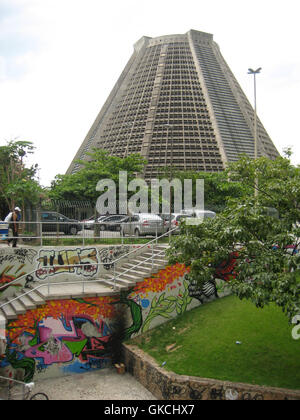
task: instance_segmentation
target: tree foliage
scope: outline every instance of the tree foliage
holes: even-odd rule
[[[250,299],[258,308],[272,302],[281,307],[291,320],[294,315],[300,314],[300,257],[299,253],[300,245],[300,168],[292,165],[288,158],[279,157],[274,161],[264,158],[253,160],[247,157],[242,157],[239,161],[229,166],[227,173],[231,180],[242,183],[245,187],[243,197],[229,199],[225,210],[214,219],[209,219],[197,226],[185,226],[183,235],[174,239],[170,251],[170,262],[179,261],[191,266],[190,277],[201,285],[206,281],[218,276],[218,267],[225,262],[234,262],[230,282],[233,292],[242,299]],[[258,191],[257,197],[253,194],[256,187]]]
[[[87,153],[89,160],[81,160],[77,162],[83,167],[79,171],[73,174],[61,175],[57,175],[51,186],[49,194],[50,198],[58,200],[60,199],[73,200],[89,200],[95,203],[99,194],[96,190],[97,183],[103,179],[112,179],[118,186],[119,178],[119,171],[127,171],[128,177],[128,182],[134,178],[138,172],[142,172],[146,161],[140,155],[135,154],[122,158],[115,156],[110,156],[108,152],[100,149],[94,149],[91,153]]]
[[[12,140],[8,142],[5,146],[0,146],[0,188],[2,209],[12,209],[16,204],[23,208],[25,201],[33,203],[37,202],[40,196],[42,190],[36,178],[38,169],[38,165],[26,166],[26,158],[35,151],[32,142]]]
[[[195,205],[196,197],[196,180],[200,179],[204,180],[205,200],[205,208],[211,210],[218,212],[224,210],[229,199],[238,198],[250,193],[251,189],[250,187],[242,183],[238,179],[233,182],[226,171],[220,172],[207,172],[185,171],[175,171],[173,177],[181,180],[183,185],[183,179],[192,179],[193,183],[193,202]]]

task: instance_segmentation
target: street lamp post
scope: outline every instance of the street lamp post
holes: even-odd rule
[[[258,159],[258,145],[257,126],[257,113],[256,94],[256,75],[259,74],[262,69],[261,67],[255,70],[254,70],[250,68],[248,70],[248,74],[250,74],[254,76],[254,159]],[[258,181],[256,177],[255,182],[255,196],[257,196],[258,190],[257,191]]]
[[[170,160],[171,164],[169,170],[169,180],[171,183],[172,179],[173,171],[172,167],[173,161],[173,125],[168,123],[164,125],[167,127],[168,131],[168,144],[169,142],[169,130],[171,130],[171,158]],[[172,214],[171,205],[171,187],[170,189],[170,193],[169,212],[169,242],[170,244],[171,236],[171,212]]]

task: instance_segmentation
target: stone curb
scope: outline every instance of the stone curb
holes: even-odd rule
[[[128,372],[132,375],[159,400],[300,400],[300,391],[278,388],[260,386],[248,384],[231,382],[180,375],[165,370],[150,356],[146,354],[136,346],[123,344],[123,361]]]

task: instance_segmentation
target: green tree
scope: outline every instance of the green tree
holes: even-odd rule
[[[243,157],[237,162],[230,165],[227,172],[231,180],[241,182],[251,193],[238,198],[229,199],[225,210],[214,219],[209,219],[197,226],[185,226],[183,235],[173,240],[170,255],[171,262],[179,261],[191,266],[190,278],[196,280],[200,287],[206,281],[219,276],[216,271],[220,264],[232,260],[235,265],[230,282],[233,292],[242,299],[250,299],[258,308],[272,302],[281,307],[291,320],[294,315],[300,314],[300,257],[299,253],[300,235],[300,167],[293,166],[288,158],[279,157],[274,161],[264,158],[253,160],[247,157]],[[253,194],[256,187],[258,191],[257,197]],[[277,213],[281,217],[274,217]]]
[[[77,173],[66,175],[57,175],[55,179],[52,183],[49,195],[50,199],[83,200],[89,200],[95,203],[99,194],[96,190],[97,183],[102,179],[112,179],[118,186],[119,176],[119,171],[127,171],[128,175],[128,182],[135,178],[136,174],[142,171],[146,162],[140,155],[135,154],[122,158],[115,156],[110,156],[108,152],[100,149],[95,149],[90,153],[88,153],[88,160],[81,160],[77,162],[83,167]]]
[[[8,142],[5,146],[0,146],[0,188],[2,209],[12,209],[16,204],[23,208],[25,201],[33,203],[38,202],[42,189],[36,179],[38,169],[38,165],[26,166],[26,158],[33,153],[35,148],[32,142],[12,140]]]
[[[172,174],[171,178],[174,179],[176,178],[181,180],[182,186],[185,179],[191,179],[193,182],[193,205],[196,205],[196,180],[199,179],[204,180],[205,202],[205,208],[214,211],[219,212],[224,210],[229,200],[233,198],[239,198],[250,193],[251,191],[251,187],[244,184],[238,180],[233,181],[230,177],[227,171],[219,172],[207,172],[185,171],[179,171],[175,168],[164,168],[161,175],[161,178],[168,177]]]

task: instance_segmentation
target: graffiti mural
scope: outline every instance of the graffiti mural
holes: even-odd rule
[[[98,271],[98,260],[96,248],[78,248],[74,249],[50,250],[41,249],[38,258],[37,257],[38,265],[36,272],[36,277],[40,280],[44,280],[45,278],[59,274],[66,273],[81,275],[85,277],[93,277]],[[70,265],[76,265],[76,267],[70,267]]]
[[[14,281],[23,276],[23,275],[27,273],[23,271],[22,270],[24,266],[23,264],[19,265],[20,266],[10,265],[6,266],[0,274],[0,298],[2,293],[10,287],[19,288],[17,287],[22,287],[22,283],[17,283]],[[16,283],[11,284],[9,283],[14,282]]]
[[[182,264],[175,264],[159,271],[158,273],[138,284],[133,288],[129,298],[134,301],[136,306],[133,313],[136,317],[137,322],[139,319],[139,311],[143,320],[134,325],[141,325],[139,329],[135,328],[132,332],[132,335],[140,332],[144,332],[156,325],[185,312],[192,302],[193,298],[188,295],[188,288],[189,282],[185,279],[185,275],[189,272],[189,268]],[[138,312],[137,306],[140,308]]]
[[[7,289],[12,288],[14,292],[18,288],[22,287],[24,282],[20,281],[20,283],[15,281],[25,275],[27,271],[27,265],[32,264],[37,253],[35,250],[29,249],[14,249],[6,248],[0,250],[0,298]],[[15,282],[12,284],[10,283]]]
[[[103,263],[104,267],[106,270],[110,270],[113,266],[113,261],[130,252],[130,247],[128,246],[109,246],[99,250],[99,258],[101,263]]]
[[[6,330],[6,346],[4,354],[0,355],[0,369],[5,376],[21,370],[25,381],[31,381],[36,375],[57,376],[67,373],[75,373],[87,370],[103,368],[110,364],[113,357],[113,346],[117,330],[121,341],[127,340],[136,336],[203,303],[205,299],[218,297],[219,287],[214,279],[200,288],[189,276],[190,268],[178,263],[167,267],[138,283],[132,288],[113,297],[80,298],[48,301],[44,305],[28,311],[16,319],[8,322]],[[61,274],[81,275],[91,279],[95,274],[99,275],[112,267],[112,262],[133,248],[116,246],[98,249],[94,247],[80,248],[65,248],[49,249],[41,248],[35,255],[31,253],[17,254],[17,262],[13,264],[10,256],[6,258],[1,268],[0,280],[4,286],[19,276],[23,276],[23,286],[28,287],[37,281]],[[220,267],[224,275],[221,284],[234,272],[232,264]],[[123,313],[125,322],[119,322]],[[106,267],[101,266],[100,263],[106,263]],[[73,264],[77,267],[67,267]]]
[[[35,374],[44,372],[56,364],[63,372],[76,373],[85,370],[96,369],[106,367],[110,361],[110,355],[109,342],[112,332],[109,322],[113,320],[115,314],[115,310],[112,304],[116,299],[107,297],[51,301],[37,309],[28,311],[25,315],[20,315],[16,321],[9,322],[7,326],[7,344],[5,353],[0,360],[0,368],[24,369],[24,381],[31,381]]]
[[[25,249],[21,248],[13,249],[9,248],[5,248],[0,250],[0,265],[2,265],[7,262],[12,263],[16,263],[25,264],[26,262],[33,263],[35,258],[37,254],[37,251],[33,249],[27,248]]]

